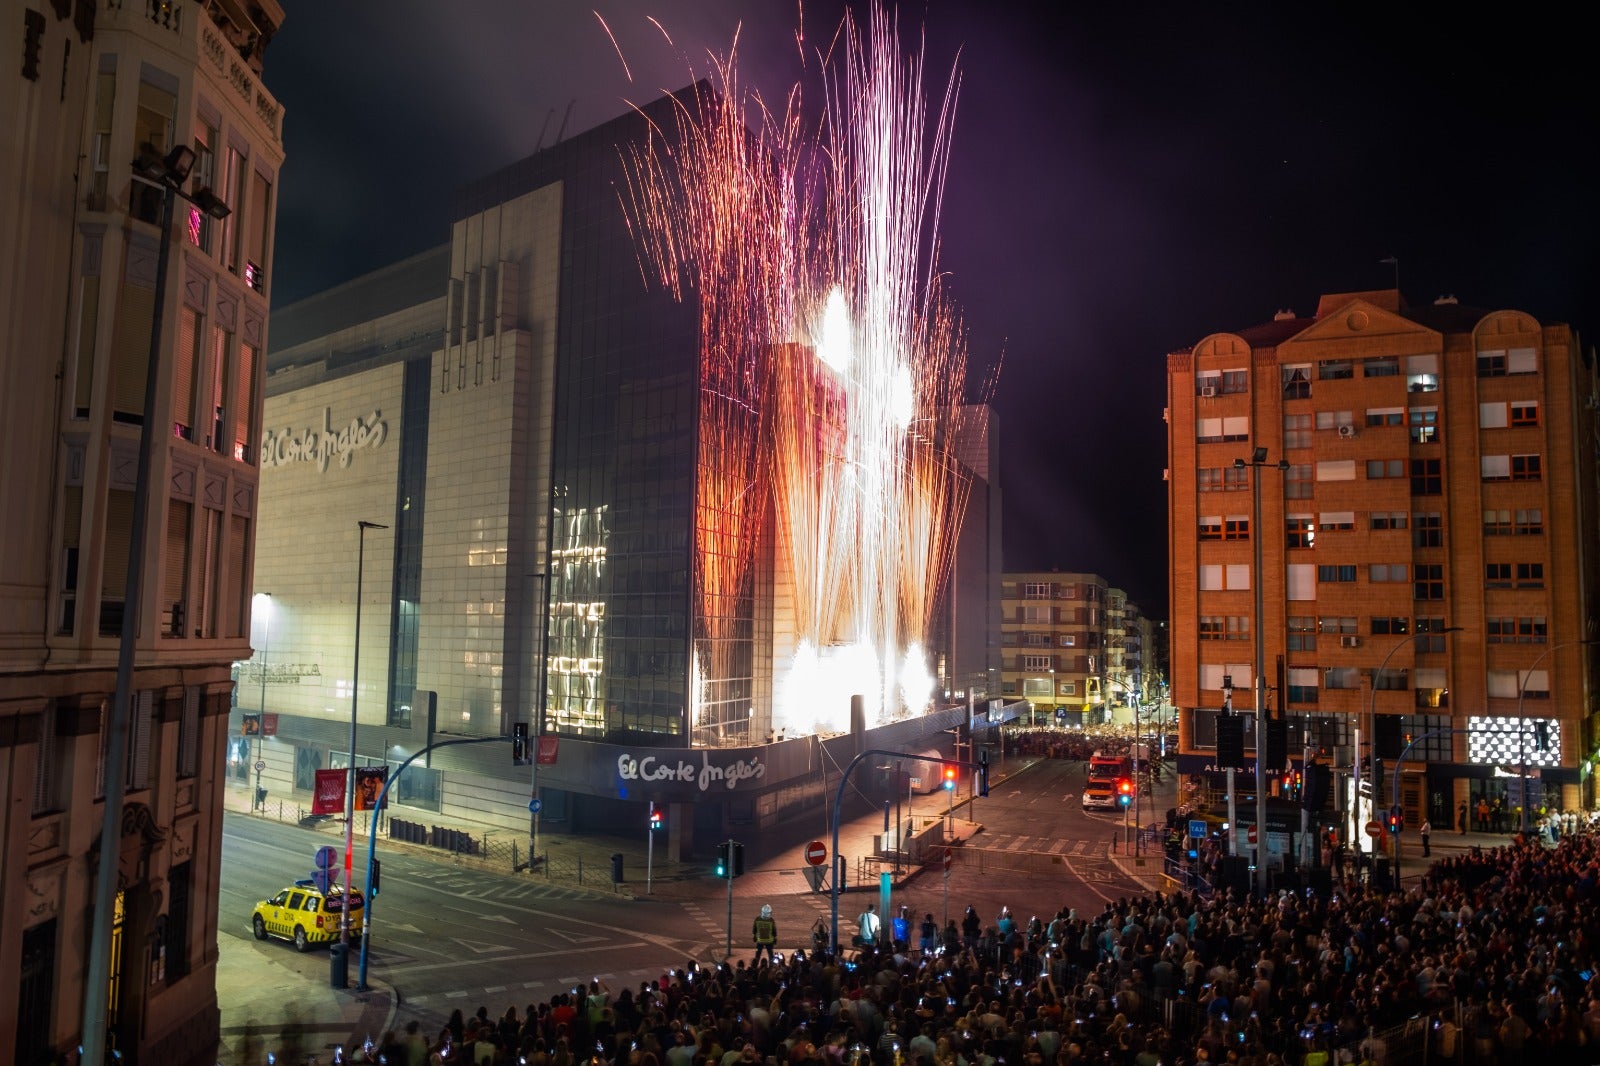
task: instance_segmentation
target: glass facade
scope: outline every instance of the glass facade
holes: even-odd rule
[[[387,725],[409,729],[417,678],[419,635],[418,608],[421,588],[426,490],[429,411],[431,392],[431,364],[425,353],[423,358],[411,358],[405,365],[397,498],[394,520],[394,557]]]

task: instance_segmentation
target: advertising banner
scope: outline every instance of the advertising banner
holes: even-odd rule
[[[356,768],[356,783],[354,809],[358,811],[367,811],[377,809],[387,778],[388,766],[377,767],[368,766]],[[383,807],[387,808],[387,797],[383,796]]]
[[[315,773],[315,784],[311,812],[315,815],[339,815],[343,813],[348,779],[348,771],[344,769],[317,769]]]
[[[536,765],[555,765],[558,761],[558,751],[559,737],[552,735],[542,735],[537,738],[536,757]]]

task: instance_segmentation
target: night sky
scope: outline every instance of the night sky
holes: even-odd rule
[[[1587,330],[1592,320],[1600,212],[1596,200],[1600,92],[1579,73],[1592,61],[1575,25],[1554,19],[1518,25],[1530,8],[1465,22],[1458,6],[1417,13],[1405,5],[1230,5],[961,3],[899,4],[901,43],[911,48],[926,29],[925,89],[936,101],[954,65],[962,79],[942,221],[943,263],[968,323],[972,361],[1002,364],[995,403],[1001,418],[1006,568],[1099,572],[1157,617],[1165,616],[1164,366],[1167,352],[1270,319],[1280,308],[1311,314],[1321,294],[1393,287],[1396,257],[1403,296],[1416,305],[1449,293],[1471,307],[1512,307]],[[796,80],[819,102],[816,52],[833,34],[843,9],[837,2],[804,6],[805,68],[795,43],[802,14],[793,2],[476,0],[448,5],[405,0],[286,0],[286,21],[266,53],[265,83],[286,109],[273,300],[278,307],[447,240],[452,190],[556,140],[583,131],[708,72],[707,52],[727,53],[738,26],[741,79],[776,100]]]

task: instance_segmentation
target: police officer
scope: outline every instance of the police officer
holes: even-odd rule
[[[769,963],[774,961],[773,951],[776,940],[776,922],[772,915],[771,905],[764,905],[753,923],[752,934],[755,946],[755,956],[752,965],[759,963],[764,950]]]

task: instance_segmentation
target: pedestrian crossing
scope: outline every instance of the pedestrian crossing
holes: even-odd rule
[[[559,884],[536,878],[520,879],[507,878],[487,880],[480,871],[455,873],[429,874],[425,882],[429,888],[445,889],[458,899],[512,903],[523,903],[546,900],[574,901],[610,898],[614,895],[607,886],[606,890]]]
[[[970,846],[992,851],[1025,852],[1073,857],[1105,857],[1111,853],[1111,843],[1105,839],[1087,840],[1083,839],[1071,840],[1055,837],[1044,837],[996,832],[985,832],[981,837],[974,840]]]

